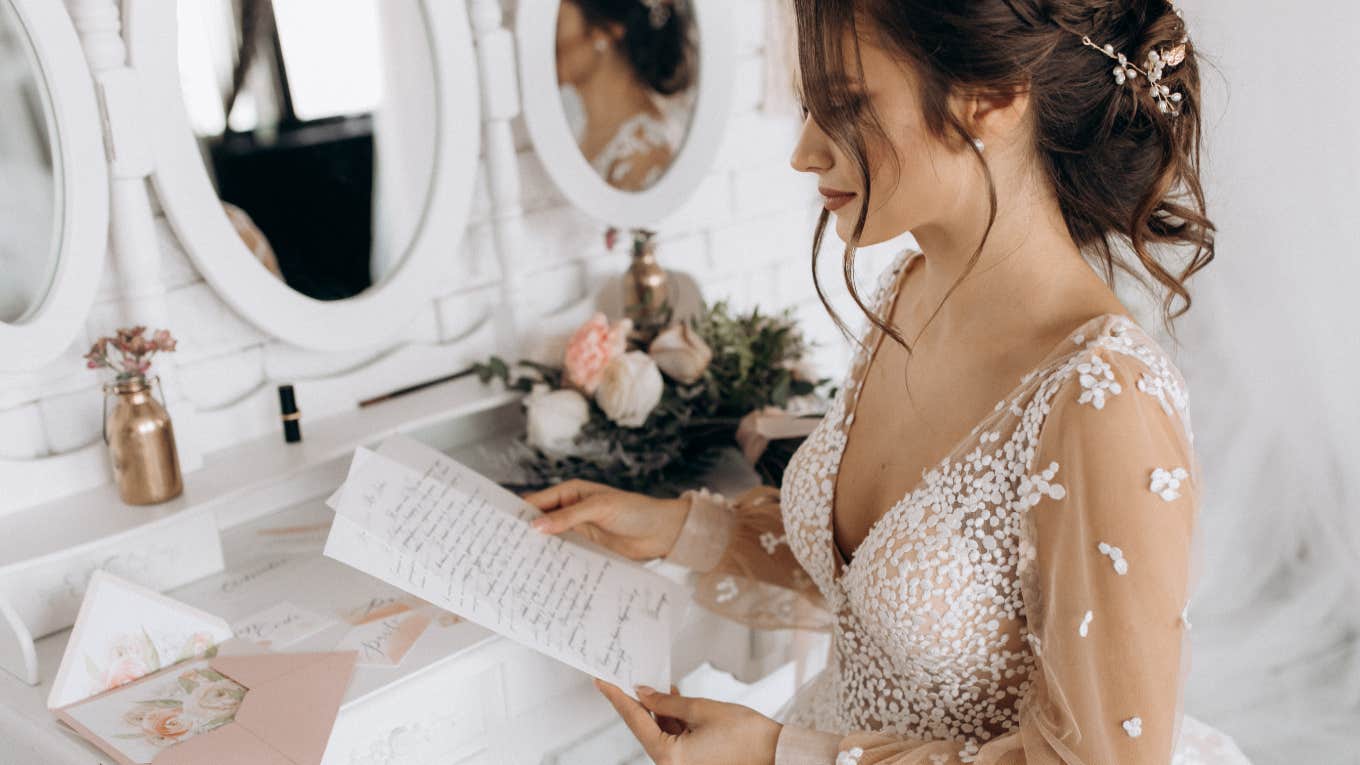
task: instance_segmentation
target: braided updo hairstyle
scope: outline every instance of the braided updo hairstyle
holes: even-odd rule
[[[686,3],[678,0],[663,0],[667,6],[664,23],[653,26],[651,7],[642,0],[567,0],[580,8],[588,26],[599,27],[617,26],[623,30],[618,46],[642,82],[661,95],[668,96],[687,90],[696,79],[690,20]]]
[[[1214,224],[1208,219],[1199,174],[1201,132],[1199,64],[1182,18],[1166,0],[795,0],[801,77],[806,109],[819,126],[855,161],[868,199],[870,178],[866,136],[886,137],[873,113],[858,117],[836,61],[858,61],[857,51],[843,59],[845,43],[866,32],[915,66],[927,131],[949,145],[972,146],[969,133],[948,107],[948,95],[958,92],[998,95],[1029,91],[1036,154],[1055,193],[1071,237],[1112,286],[1116,270],[1163,292],[1162,311],[1166,325],[1189,309],[1191,299],[1185,282],[1214,258]],[[1112,75],[1115,62],[1082,43],[1082,35],[1125,55],[1141,68],[1151,50],[1164,51],[1184,42],[1184,60],[1164,70],[1161,83],[1180,95],[1178,115],[1160,110],[1145,76],[1119,86]],[[845,255],[844,275],[854,300],[876,325],[910,350],[900,333],[866,307],[853,285],[853,260],[869,207],[863,204]],[[997,191],[982,151],[973,148],[983,167],[991,196],[987,230],[959,280],[965,279],[980,255],[997,213]],[[847,330],[816,282],[816,258],[830,215],[824,211],[814,236],[813,273],[818,294],[842,331]],[[1194,252],[1181,266],[1159,260],[1150,249],[1158,244],[1183,247]]]

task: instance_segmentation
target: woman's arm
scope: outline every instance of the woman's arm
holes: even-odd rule
[[[778,489],[767,485],[747,490],[732,500],[704,489],[686,491],[682,496],[691,505],[684,526],[666,559],[703,573],[696,584],[695,598],[702,606],[733,619],[763,629],[787,628],[826,629],[830,621],[819,590],[793,554],[787,542]]]

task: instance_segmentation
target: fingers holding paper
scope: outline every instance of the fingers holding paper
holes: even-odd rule
[[[596,686],[616,710],[652,759],[660,765],[740,765],[773,763],[781,725],[747,707],[705,699],[681,696],[673,691],[665,694],[642,686],[637,689],[639,701],[631,698],[620,689],[604,681],[596,680]]]
[[[524,499],[539,509],[548,512],[573,505],[588,497],[603,492],[615,490],[605,485],[578,479],[573,479],[558,483],[544,489],[523,495]]]
[[[661,557],[669,552],[679,534],[688,511],[688,502],[680,499],[659,499],[584,481],[567,481],[562,484],[525,496],[525,500],[547,513],[532,524],[543,533],[558,534],[573,529],[590,540],[629,558],[639,560]]]

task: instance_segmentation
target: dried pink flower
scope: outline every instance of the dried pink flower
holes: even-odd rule
[[[146,336],[147,327],[139,325],[134,327],[117,329],[113,335],[98,338],[84,357],[89,369],[106,368],[116,371],[118,381],[142,378],[150,371],[152,357],[158,352],[168,352],[176,350],[177,342],[168,330],[157,330],[150,338]],[[110,359],[110,347],[118,351],[119,359]]]

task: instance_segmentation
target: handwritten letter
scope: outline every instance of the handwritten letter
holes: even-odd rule
[[[344,486],[330,499],[337,515],[325,548],[325,554],[558,660],[613,683],[631,694],[637,684],[669,688],[671,638],[688,598],[679,584],[575,536],[547,536],[531,528],[530,521],[542,514],[520,498],[448,456],[400,436],[386,441],[377,452],[358,450]]]

